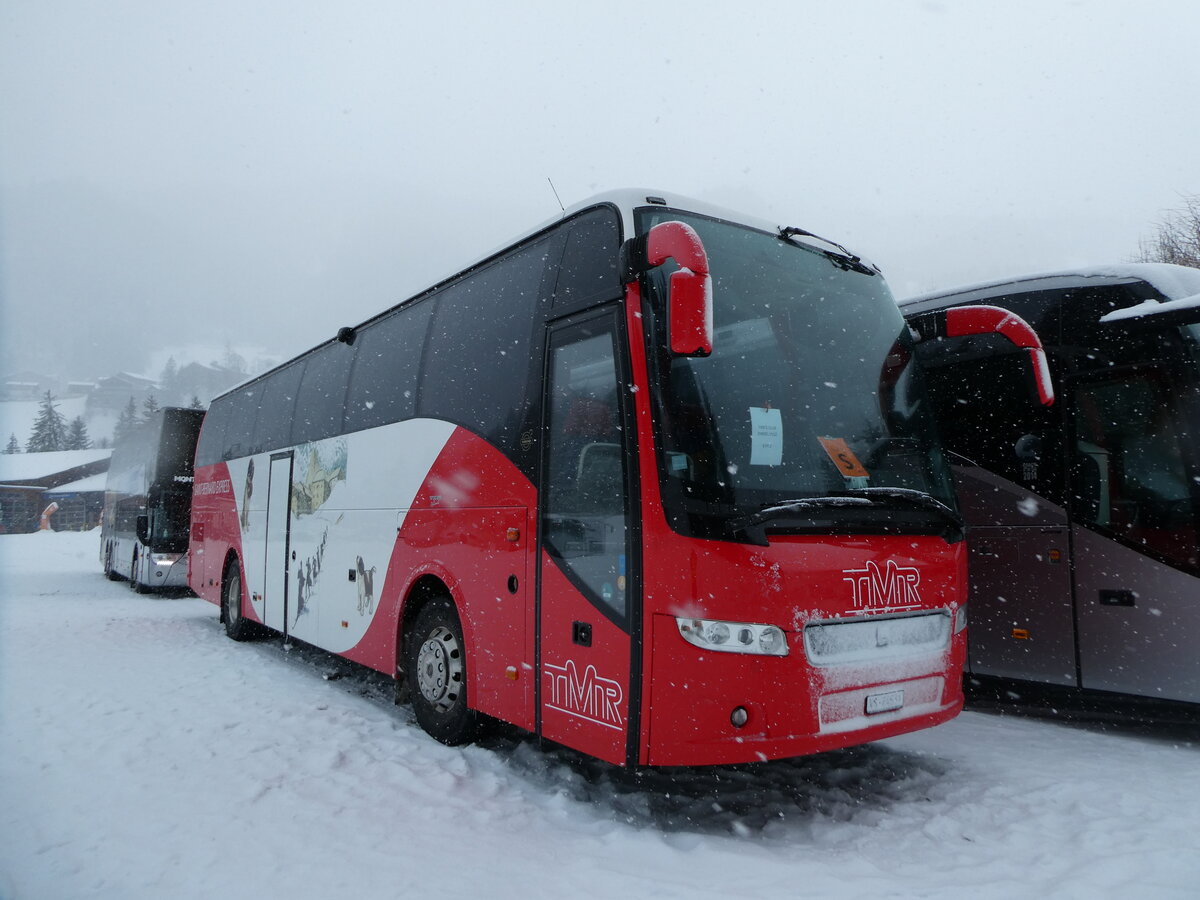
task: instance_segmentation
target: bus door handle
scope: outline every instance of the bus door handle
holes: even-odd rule
[[[1099,600],[1101,605],[1111,606],[1132,607],[1136,606],[1136,592],[1129,590],[1105,590],[1103,589],[1099,591]]]
[[[590,623],[575,621],[572,627],[572,639],[575,644],[586,647],[592,647],[592,627]]]

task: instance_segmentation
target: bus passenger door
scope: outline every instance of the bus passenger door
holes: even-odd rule
[[[286,633],[288,590],[292,467],[293,456],[291,451],[273,454],[270,462],[265,535],[264,562],[263,621],[268,627]]]
[[[1152,366],[1127,369],[1073,385],[1074,439],[1072,469],[1074,572],[1082,687],[1163,699],[1200,702],[1200,679],[1197,675],[1196,648],[1200,643],[1200,490],[1195,446],[1187,440],[1188,423],[1195,421],[1197,399],[1177,370]]]
[[[628,569],[632,533],[626,438],[633,431],[625,423],[626,404],[615,312],[610,310],[574,324],[552,328],[548,346],[542,470],[538,610],[538,730],[542,736],[615,764],[624,764],[629,757],[631,698],[631,623],[638,607]]]

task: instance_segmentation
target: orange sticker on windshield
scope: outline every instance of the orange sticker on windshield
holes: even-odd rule
[[[869,474],[843,438],[818,437],[818,439],[822,445],[827,455],[842,474],[847,477],[869,477]]]

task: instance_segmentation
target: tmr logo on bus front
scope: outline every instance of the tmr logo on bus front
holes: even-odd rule
[[[891,609],[914,607],[921,603],[918,587],[920,583],[920,573],[915,567],[900,567],[893,560],[887,560],[882,571],[877,563],[869,561],[863,569],[843,570],[843,580],[851,584],[853,608],[858,609],[887,608]]]
[[[623,699],[623,691],[620,683],[599,676],[594,665],[587,665],[581,677],[574,661],[569,659],[563,666],[545,664],[543,668],[546,676],[549,695],[547,707],[608,728],[621,729],[624,723],[619,707]]]

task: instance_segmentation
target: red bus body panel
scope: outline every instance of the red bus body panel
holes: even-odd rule
[[[687,765],[749,762],[802,755],[884,738],[946,721],[962,708],[961,676],[967,644],[959,622],[966,589],[966,544],[926,535],[772,535],[768,546],[685,537],[670,529],[662,506],[638,285],[628,284],[624,308],[632,375],[640,496],[632,499],[632,622],[589,601],[548,553],[539,554],[537,488],[508,457],[469,430],[437,419],[411,419],[274,452],[209,465],[196,470],[188,580],[198,596],[219,605],[226,562],[236,556],[242,567],[242,614],[263,622],[263,608],[291,635],[384,673],[396,674],[406,607],[422,579],[437,579],[453,598],[463,627],[469,702],[478,710],[614,764]],[[943,615],[949,623],[946,642],[928,653],[890,652],[881,631],[878,657],[814,665],[806,649],[805,628],[815,623],[872,622],[924,614]],[[783,657],[704,650],[681,637],[677,616],[776,626],[785,632],[790,652]],[[277,479],[276,510],[267,516],[271,460],[292,473],[290,487]],[[271,581],[267,553],[285,547],[275,558],[290,559],[286,580]],[[867,699],[902,694],[899,705],[873,704]],[[285,522],[286,544],[270,533]],[[745,710],[745,723],[735,725],[734,709]]]

